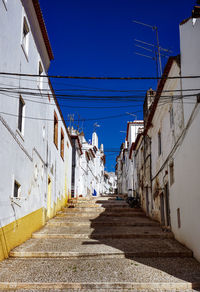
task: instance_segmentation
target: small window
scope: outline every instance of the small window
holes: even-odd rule
[[[14,188],[13,197],[18,198],[20,194],[20,184],[16,181],[14,181]]]
[[[24,50],[26,54],[28,54],[29,38],[29,29],[27,21],[25,17],[24,18],[23,26],[22,39],[22,45]]]
[[[18,118],[18,128],[21,133],[25,132],[24,131],[24,117],[25,105],[24,101],[20,95],[19,101],[19,105]]]
[[[39,77],[38,82],[38,86],[41,90],[43,86],[43,76],[42,78],[43,68],[41,62],[39,62],[39,68],[38,73]]]
[[[64,134],[62,128],[61,129],[61,139],[60,144],[61,142],[60,150],[60,154],[63,160],[64,158]]]
[[[54,143],[58,149],[58,118],[56,112],[54,112]]]
[[[158,155],[160,156],[162,151],[161,138],[161,132],[159,132],[158,135]]]
[[[171,186],[174,182],[174,164],[172,161],[169,166],[170,174],[170,184]]]
[[[174,124],[174,117],[173,108],[172,106],[169,112],[170,116],[170,127],[172,128]]]

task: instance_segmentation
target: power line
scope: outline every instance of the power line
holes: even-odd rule
[[[0,72],[0,75],[13,76],[32,77],[48,78],[63,79],[74,79],[97,80],[158,80],[177,79],[195,79],[200,78],[200,76],[199,75],[185,76],[164,76],[160,77],[142,76],[135,76],[129,77],[123,76],[125,77],[119,76],[106,76],[108,77],[100,76],[77,76],[57,75],[49,75],[29,74],[22,73],[4,72]]]
[[[105,101],[110,99],[113,101],[117,101],[118,99],[124,101],[126,100],[131,101],[139,101],[143,102],[143,98],[144,100],[145,96],[138,95],[122,96],[100,96],[76,95],[67,95],[63,94],[61,95],[56,95],[58,98],[59,99],[63,98],[66,99],[66,100],[71,98],[71,96],[73,100],[77,100],[76,99],[80,101],[83,100],[98,100],[102,101],[103,100]],[[27,91],[28,92],[22,91],[18,91],[3,89],[0,88],[0,92],[7,93],[11,93],[25,95],[29,95],[34,96],[41,99],[44,97],[54,97],[54,94],[46,94],[42,95],[43,97],[41,97],[41,94],[40,93]],[[194,97],[194,94],[187,94],[183,95],[161,95],[160,98],[165,99],[172,99],[190,97]],[[197,91],[197,90],[198,89],[194,90]],[[197,94],[196,92],[195,95]],[[83,99],[86,98],[88,99]]]
[[[89,106],[91,107],[83,106],[79,106],[75,105],[73,106],[59,103],[60,108],[61,107],[68,108],[78,108],[95,109],[105,109],[122,108],[128,108],[133,106],[133,103],[132,105],[120,106],[112,106],[108,107],[104,106]],[[55,106],[55,103],[48,103],[40,101],[24,98],[23,99],[24,101],[28,101],[28,102],[40,104],[50,106]],[[19,96],[10,95],[5,93],[1,93],[1,94],[11,98],[19,99]],[[134,104],[134,107],[140,106],[142,104]]]
[[[94,121],[98,120],[111,119],[125,116],[128,114],[118,114],[120,115],[107,116],[101,117],[89,118],[85,119],[87,118],[82,118],[82,121]],[[54,121],[54,119],[41,118],[37,117],[23,116],[22,116],[23,118],[28,119],[35,120],[50,121]],[[15,117],[20,117],[20,115],[4,112],[0,112],[0,114],[2,114]],[[65,122],[69,122],[71,120],[64,119]],[[73,120],[76,121],[81,121],[79,120]],[[62,120],[57,120],[60,121],[64,121]],[[142,111],[138,111],[136,112],[140,112]]]

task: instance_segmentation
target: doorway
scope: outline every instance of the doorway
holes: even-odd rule
[[[146,188],[146,214],[148,217],[149,213],[149,198],[148,189],[148,185]]]
[[[166,225],[169,226],[171,225],[170,214],[169,198],[169,187],[168,183],[166,184],[165,185],[165,202],[166,218]]]
[[[165,224],[165,215],[164,208],[165,210],[164,201],[164,196],[163,191],[160,195],[160,210],[161,224],[163,227]]]

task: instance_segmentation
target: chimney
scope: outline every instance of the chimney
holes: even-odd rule
[[[197,5],[199,6],[194,6],[194,9],[192,11],[192,18],[200,18],[200,5],[199,7],[200,3],[200,0],[197,0]]]

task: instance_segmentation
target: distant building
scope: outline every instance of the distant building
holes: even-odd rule
[[[71,135],[72,143],[73,147],[72,156],[72,197],[87,196],[91,196],[93,195],[97,196],[103,193],[104,189],[104,175],[105,155],[103,151],[103,145],[101,145],[101,149],[98,149],[98,137],[95,131],[92,136],[92,144],[88,143],[86,140],[83,132],[79,133],[79,131],[69,127],[69,131]]]
[[[134,195],[135,188],[134,173],[134,155],[133,150],[134,144],[139,133],[143,132],[143,121],[139,120],[136,120],[132,122],[127,122],[127,126],[126,137],[125,142],[121,145],[121,149],[119,155],[116,160],[116,169],[117,183],[118,193],[121,194],[131,197]]]

